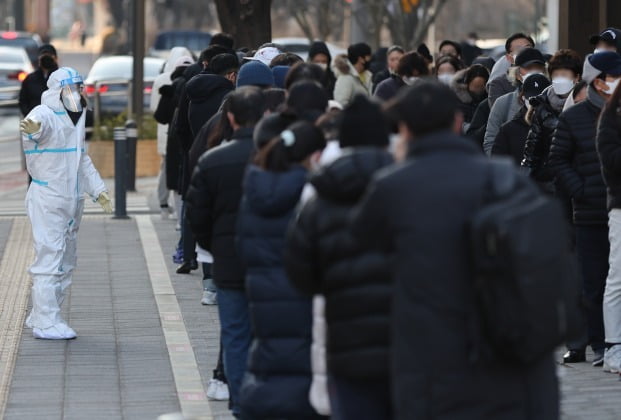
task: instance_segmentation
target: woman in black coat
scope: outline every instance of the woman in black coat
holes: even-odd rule
[[[309,403],[309,391],[312,378],[310,356],[312,319],[312,304],[310,298],[302,295],[292,287],[283,267],[283,258],[286,231],[306,182],[307,170],[310,166],[311,155],[325,147],[325,140],[320,130],[310,123],[302,121],[294,124],[256,153],[255,165],[250,166],[244,179],[244,194],[238,220],[238,244],[242,260],[246,270],[246,289],[249,302],[250,315],[254,339],[250,349],[247,370],[242,386],[240,398],[242,419],[306,419],[319,417]]]

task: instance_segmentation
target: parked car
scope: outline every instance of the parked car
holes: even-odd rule
[[[178,46],[186,47],[196,55],[198,56],[202,50],[208,47],[212,37],[211,33],[199,31],[184,31],[175,30],[171,31],[163,31],[158,33],[152,47],[149,51],[149,55],[166,59],[172,48]]]
[[[306,61],[308,57],[308,52],[310,48],[310,41],[306,38],[297,38],[293,37],[291,38],[276,38],[272,40],[272,42],[281,46],[286,52],[290,52],[298,55]],[[347,50],[330,43],[326,43],[327,46],[333,58],[339,54],[346,54]]]
[[[42,44],[41,38],[36,34],[26,32],[4,31],[0,31],[0,46],[18,47],[23,48],[26,52],[33,67],[38,68],[38,49]]]
[[[104,113],[120,113],[127,110],[131,94],[129,90],[132,77],[133,56],[109,56],[99,58],[93,65],[84,83],[84,91],[87,97],[93,101],[99,96],[99,112]],[[144,108],[149,108],[151,89],[155,78],[162,70],[165,60],[160,58],[146,57],[144,61]]]
[[[9,106],[17,105],[22,82],[26,77],[30,73],[35,70],[24,48],[18,47],[6,47],[0,46],[0,105]]]

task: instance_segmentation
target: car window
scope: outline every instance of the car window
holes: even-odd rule
[[[283,47],[287,52],[298,53],[307,53],[311,47],[307,44],[288,44],[283,46]]]
[[[20,51],[13,51],[9,49],[1,49],[0,52],[0,62],[5,63],[19,64],[24,62],[24,57]]]
[[[118,78],[123,79],[130,79],[132,76],[132,65],[133,61],[130,59],[107,59],[105,60],[99,60],[95,63],[88,76],[89,79],[101,80],[104,79],[114,79]],[[150,58],[144,59],[144,74],[146,78],[155,78],[160,72],[163,61]]]

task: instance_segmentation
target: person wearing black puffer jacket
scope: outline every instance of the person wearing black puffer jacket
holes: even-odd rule
[[[187,84],[186,90],[190,102],[188,111],[188,115],[192,136],[195,138],[204,124],[217,112],[227,94],[234,90],[239,64],[237,56],[230,54],[220,54],[213,57],[209,64],[209,70],[212,74],[206,73],[202,73],[192,78]],[[192,171],[193,167],[190,166],[189,170]]]
[[[391,275],[387,256],[377,250],[361,246],[352,236],[349,227],[351,209],[359,202],[375,172],[393,162],[391,155],[387,152],[388,136],[379,107],[360,95],[343,113],[340,137],[343,156],[312,175],[310,181],[317,193],[303,207],[288,233],[285,260],[288,274],[295,287],[309,296],[319,294],[324,295],[326,302],[325,312],[327,328],[327,356],[329,380],[333,387],[330,396],[333,419],[392,419],[389,380]]]
[[[531,127],[527,136],[521,166],[527,168],[531,177],[545,190],[552,193],[554,189],[552,184],[554,175],[548,166],[548,159],[552,138],[558,122],[558,117],[562,111],[566,101],[575,85],[580,79],[582,67],[582,58],[574,51],[565,49],[557,51],[549,62],[548,69],[552,82],[552,86],[546,89],[542,94],[530,99],[530,103],[533,108]]]
[[[242,182],[245,171],[254,150],[252,135],[254,127],[263,114],[265,106],[265,98],[263,92],[257,87],[245,86],[234,91],[228,98],[229,111],[227,116],[234,131],[230,141],[207,151],[199,160],[186,196],[186,215],[197,243],[213,255],[212,275],[217,288],[218,310],[220,319],[225,371],[229,386],[233,415],[240,416],[239,394],[245,370],[251,337],[248,303],[244,287],[245,273],[235,243],[238,213],[242,194]]]
[[[619,54],[611,52],[601,52],[590,56],[584,61],[583,78],[589,84],[586,100],[571,107],[561,114],[552,142],[549,159],[549,165],[554,172],[557,187],[572,200],[573,220],[575,231],[576,252],[581,270],[585,299],[588,304],[586,315],[588,336],[569,344],[570,350],[564,357],[565,362],[580,362],[585,360],[585,347],[590,344],[594,353],[593,366],[603,365],[605,348],[602,304],[606,279],[609,267],[608,217],[606,203],[606,189],[596,148],[596,127],[602,109],[610,93],[606,80],[608,71],[613,71],[619,59]]]
[[[249,352],[247,372],[242,385],[240,400],[243,419],[311,419],[320,417],[311,406],[308,397],[312,379],[310,349],[311,343],[312,313],[311,298],[303,295],[293,288],[283,268],[283,253],[285,249],[285,235],[306,182],[307,171],[311,168],[311,162],[325,146],[325,140],[321,131],[310,122],[300,121],[293,124],[257,152],[253,165],[249,166],[243,185],[244,193],[238,218],[237,239],[241,260],[246,271],[246,286],[253,337],[253,342]]]

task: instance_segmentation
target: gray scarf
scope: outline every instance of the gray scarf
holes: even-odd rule
[[[606,103],[606,101],[596,90],[593,86],[589,86],[587,92],[587,100],[600,109],[603,109]]]
[[[569,94],[562,96],[557,95],[554,90],[551,86],[546,89],[546,94],[550,104],[553,109],[558,113],[562,112],[564,106]]]

